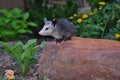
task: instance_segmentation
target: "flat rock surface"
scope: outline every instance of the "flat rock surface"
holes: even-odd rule
[[[111,40],[95,39],[81,38],[75,37],[71,39],[73,40],[67,41],[58,46],[55,46],[53,42],[46,42],[46,44],[43,48],[43,52],[39,61],[39,74],[40,80],[42,80],[44,76],[51,80],[120,80],[120,42],[118,41]]]

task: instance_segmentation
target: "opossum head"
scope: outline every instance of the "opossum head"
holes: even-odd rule
[[[50,21],[48,21],[45,17],[44,19],[44,23],[45,23],[42,29],[39,33],[40,35],[47,36],[51,36],[53,33],[55,29],[56,20]]]

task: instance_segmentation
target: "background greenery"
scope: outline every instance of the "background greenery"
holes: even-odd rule
[[[120,38],[120,6],[119,2],[118,2],[112,1],[114,2],[102,2],[106,4],[102,5],[98,3],[100,2],[98,2],[96,7],[95,5],[92,11],[91,9],[91,12],[87,14],[82,14],[80,13],[76,15],[78,16],[74,16],[74,15],[70,17],[70,21],[75,25],[76,29],[76,36],[91,38],[96,38],[101,39],[99,38],[106,39],[114,39],[119,40]],[[87,15],[88,16],[87,18],[83,18],[83,15]],[[81,19],[81,22],[78,21]]]
[[[22,10],[17,8],[12,9],[14,10],[2,9],[0,9],[0,13],[2,16],[0,18],[0,40],[8,41],[11,40],[16,40],[21,38],[25,38],[26,37],[25,34],[28,33],[32,33],[32,31],[28,28],[31,27],[37,27],[37,24],[34,23],[30,21],[28,21],[29,16],[30,16],[28,12],[22,13]]]
[[[115,1],[109,0],[91,0],[93,1],[88,0],[89,3],[92,8],[90,13],[84,14],[77,12],[77,9],[79,4],[75,3],[71,0],[67,0],[65,4],[61,5],[62,4],[56,4],[53,6],[49,6],[49,4],[48,0],[25,0],[26,6],[26,12],[23,13],[21,9],[15,8],[12,10],[4,9],[0,9],[0,14],[2,14],[2,16],[0,18],[0,40],[8,41],[11,40],[16,40],[24,38],[28,36],[29,37],[31,37],[26,34],[31,33],[35,37],[39,37],[38,33],[41,29],[42,28],[44,23],[43,22],[44,17],[48,18],[50,20],[56,18],[65,18],[69,19],[76,29],[76,33],[75,34],[76,36],[92,38],[96,38],[101,39],[99,38],[110,39],[114,39],[119,40],[120,32],[120,18],[119,20],[120,14],[120,1],[118,0],[113,0]],[[83,18],[83,15],[87,15],[87,18]],[[98,3],[102,1],[102,5]],[[80,19],[82,20],[81,22],[78,22],[78,20],[80,21]],[[117,36],[115,35],[118,34]],[[108,2],[105,2],[106,1]]]

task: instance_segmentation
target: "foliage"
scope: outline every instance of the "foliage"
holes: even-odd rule
[[[76,16],[71,16],[70,18],[71,22],[75,25],[76,29],[76,35],[82,37],[97,38],[111,39],[115,39],[119,40],[120,39],[115,37],[116,34],[120,34],[120,17],[119,19],[120,15],[120,6],[119,4],[114,2],[115,3],[107,3],[104,5],[97,4],[100,6],[98,8],[94,8],[89,14],[79,14]],[[83,15],[88,15],[88,17],[86,18],[83,17]],[[119,37],[118,35],[117,37]]]
[[[98,2],[115,2],[119,3],[120,1],[120,0],[91,0],[93,1],[89,0],[86,0],[90,5],[93,10],[95,6],[96,7],[100,7],[98,5]]]
[[[0,43],[12,57],[16,62],[16,63],[18,66],[20,72],[23,77],[27,72],[28,72],[31,65],[37,61],[37,58],[34,56],[33,56],[35,52],[36,52],[39,47],[43,45],[43,43],[40,45],[36,45],[36,39],[31,39],[33,40],[30,40],[24,45],[22,42],[18,41],[15,46],[11,46],[8,44],[4,42],[0,41]]]
[[[48,77],[44,76],[43,80],[47,80],[47,78]]]
[[[65,5],[61,6],[60,4],[56,4],[52,9],[54,10],[52,10],[53,16],[53,18],[59,18],[63,17],[66,18],[73,14],[74,13],[78,12],[77,11],[77,4],[76,4],[71,0],[67,0]],[[59,13],[59,11],[60,11],[60,12]]]
[[[0,9],[0,14],[2,14],[2,16],[0,18],[0,39],[3,40],[7,41],[8,40],[13,40],[21,37],[22,35],[23,34],[28,33],[32,33],[32,31],[27,27],[32,26],[33,27],[37,26],[35,23],[31,22],[28,21],[29,16],[30,16],[28,12],[24,13],[22,13],[21,9],[15,8],[12,10],[4,9]]]
[[[4,78],[0,78],[0,80],[7,80]]]
[[[26,10],[29,11],[31,16],[30,15],[30,20],[31,20],[37,23],[38,25],[39,23],[39,27],[35,29],[32,29],[36,37],[37,34],[38,36],[38,30],[40,30],[43,26],[43,20],[45,16],[47,19],[61,18],[62,17],[66,18],[73,14],[74,13],[78,12],[77,11],[77,4],[72,1],[74,0],[67,0],[65,4],[64,5],[56,4],[54,6],[50,5],[49,0],[25,0],[25,1],[27,5],[26,8],[27,6]]]

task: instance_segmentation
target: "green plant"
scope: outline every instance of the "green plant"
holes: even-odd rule
[[[115,2],[119,3],[120,1],[120,0],[85,0],[88,2],[92,9],[96,8],[94,7],[99,7],[98,4],[98,2],[112,2],[110,3]]]
[[[98,4],[98,7],[94,7],[94,9],[88,14],[79,14],[76,16],[72,16],[73,18],[71,19],[70,17],[71,22],[75,25],[76,29],[76,35],[81,37],[96,38],[112,39],[116,39],[118,40],[115,36],[115,34],[120,33],[120,22],[119,24],[120,18],[119,20],[120,14],[119,16],[120,12],[120,5],[118,3],[114,2],[115,3],[104,3],[104,5],[102,5]],[[88,17],[87,18],[83,18],[83,15],[88,15]]]
[[[39,47],[43,45],[43,43],[40,45],[36,45],[36,39],[31,39],[33,40],[29,40],[25,45],[20,41],[17,42],[15,46],[11,46],[8,44],[4,42],[0,41],[0,43],[12,57],[16,62],[16,63],[18,66],[20,72],[23,77],[27,72],[28,72],[31,65],[37,61],[37,59],[34,55],[34,54],[37,50]]]
[[[47,78],[48,77],[44,76],[43,80],[47,80]]]
[[[60,17],[64,18],[62,17],[67,18],[71,15],[75,13],[77,13],[77,4],[75,3],[71,0],[66,0],[66,5],[65,3],[62,7],[60,4],[57,4],[52,8],[53,18],[62,18]],[[59,13],[59,11],[60,11],[60,12]]]
[[[0,78],[0,80],[7,80],[4,78]]]
[[[90,5],[92,9],[93,9],[93,8],[98,6],[98,2],[102,1],[106,1],[104,0],[91,0],[93,1],[89,0],[86,0]]]
[[[7,41],[10,40],[15,40],[23,36],[23,34],[28,33],[32,33],[32,31],[28,28],[29,26],[36,27],[37,25],[35,23],[28,21],[28,19],[30,16],[28,12],[24,13],[22,13],[22,10],[17,8],[12,9],[14,10],[2,9],[0,9],[0,14],[2,14],[2,16],[0,18],[0,39],[3,40]]]

